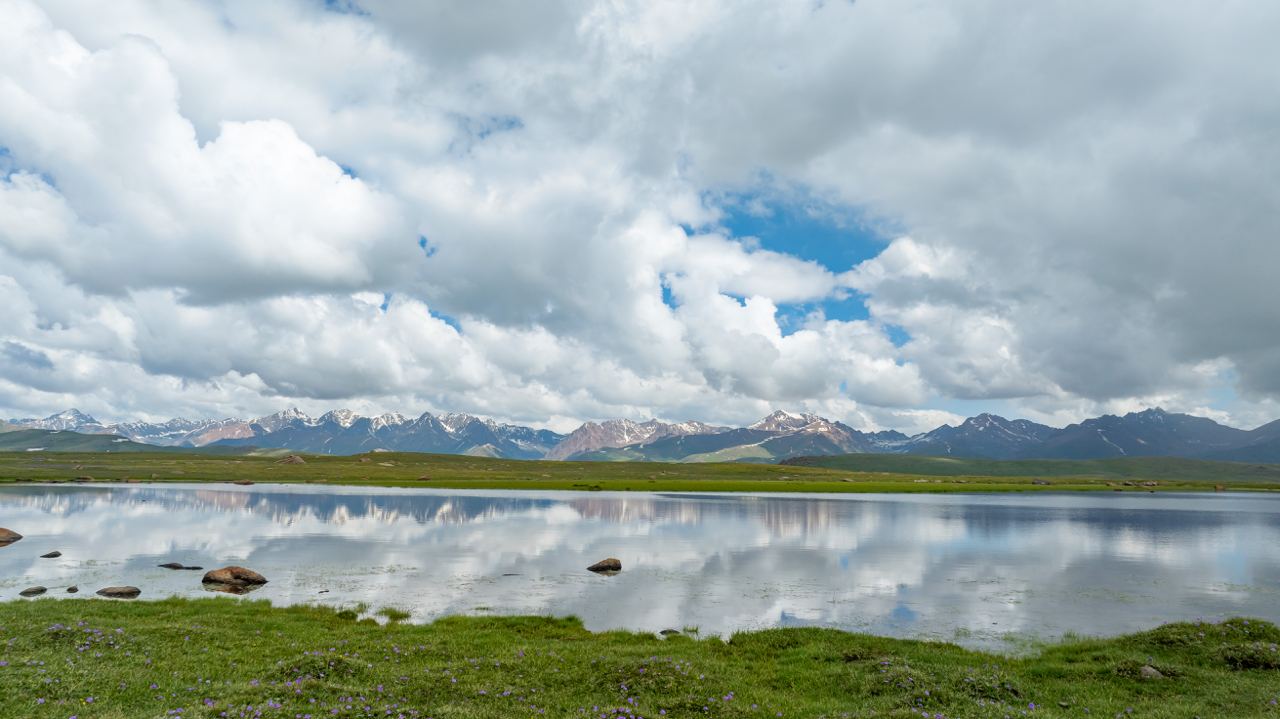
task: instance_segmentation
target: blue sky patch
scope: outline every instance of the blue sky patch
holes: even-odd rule
[[[737,239],[756,238],[759,247],[816,262],[836,273],[844,272],[863,261],[879,255],[892,237],[893,230],[885,223],[870,219],[867,214],[855,208],[833,203],[801,190],[731,193],[708,198],[710,204],[717,206],[725,213],[719,225]]]
[[[663,303],[674,310],[679,305],[676,301],[672,290],[668,282],[663,278],[661,285]]]
[[[890,341],[897,347],[901,347],[907,343],[911,338],[910,334],[901,326],[892,324],[887,324],[882,326]]]
[[[765,175],[755,190],[713,193],[704,196],[705,203],[720,208],[724,215],[716,227],[750,247],[782,253],[819,264],[835,274],[846,272],[858,264],[880,254],[898,230],[889,222],[873,218],[863,210],[827,200],[804,188],[780,186]],[[859,295],[851,290],[846,295],[817,302],[779,306],[779,320],[786,335],[803,327],[807,318],[819,310],[826,319],[846,321],[869,319],[869,311]],[[907,340],[905,332],[890,335],[899,346]]]
[[[462,334],[462,329],[460,324],[457,319],[449,315],[433,310],[428,310],[428,313],[434,318],[444,322],[458,332]]]
[[[817,311],[821,311],[822,315],[825,319],[848,321],[868,319],[869,313],[864,303],[854,295],[844,299],[832,299],[820,302],[788,304],[779,304],[777,312],[778,322],[785,336],[803,328],[807,319]]]
[[[333,12],[344,14],[364,16],[368,16],[369,12],[364,9],[354,0],[323,0],[323,5],[326,10]]]

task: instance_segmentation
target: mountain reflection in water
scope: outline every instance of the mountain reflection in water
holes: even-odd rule
[[[266,574],[272,582],[251,596],[281,603],[367,604],[408,609],[419,622],[450,613],[577,614],[592,628],[664,629],[697,626],[705,634],[792,624],[815,624],[891,635],[953,639],[972,645],[996,644],[1004,635],[1115,634],[1175,620],[1245,615],[1280,621],[1280,495],[1258,494],[740,495],[357,489],[347,487],[194,485],[70,486],[23,485],[0,488],[0,523],[27,536],[0,552],[0,599],[12,600],[23,587],[134,583],[148,597],[205,595],[197,574],[156,568],[168,560],[209,567],[239,563]],[[624,571],[613,578],[590,574],[584,567],[606,556],[622,558]],[[64,553],[58,560],[37,559],[52,548]]]

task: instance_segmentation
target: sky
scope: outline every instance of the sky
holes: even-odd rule
[[[1280,43],[1280,4],[979,0],[598,0],[394,2],[390,0],[116,0],[87,12],[77,0],[0,0],[0,417],[40,416],[74,406],[105,420],[257,416],[280,410],[456,411],[565,430],[585,420],[625,417],[745,424],[777,408],[815,412],[862,429],[924,430],[984,411],[1056,424],[1161,405],[1251,429],[1280,414]]]

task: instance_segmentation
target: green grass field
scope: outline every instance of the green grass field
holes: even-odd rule
[[[1165,457],[1142,457],[1094,460],[996,460],[888,454],[850,454],[825,457],[805,457],[784,461],[783,465],[825,468],[856,472],[896,473],[929,476],[989,476],[1092,477],[1115,480],[1160,478],[1172,481],[1206,482],[1223,480],[1242,483],[1280,484],[1280,465],[1270,464],[1215,461]]]
[[[1182,460],[1112,460],[1102,462],[1018,464],[1014,474],[1000,463],[976,461],[950,465],[934,464],[931,458],[852,455],[852,460],[833,458],[831,462],[869,463],[855,467],[772,465],[732,463],[611,463],[502,460],[461,456],[406,453],[374,453],[357,456],[305,456],[305,464],[280,464],[281,451],[255,455],[167,452],[146,453],[0,453],[0,482],[25,481],[55,482],[72,481],[99,482],[150,481],[208,482],[212,481],[291,482],[384,486],[421,486],[450,488],[645,491],[941,492],[1077,490],[1156,491],[1212,490],[1218,484],[1227,489],[1280,490],[1280,466]],[[944,475],[939,467],[957,470]]]
[[[272,608],[264,603],[219,599],[138,602],[49,599],[0,603],[0,717],[31,719],[175,717],[419,717],[483,719],[517,717],[947,717],[1074,717],[1213,718],[1275,717],[1280,696],[1280,630],[1267,622],[1235,619],[1221,624],[1172,624],[1146,633],[1102,640],[1079,640],[1044,648],[1034,655],[1014,658],[970,651],[949,644],[887,639],[832,630],[791,628],[738,634],[727,640],[611,632],[592,634],[573,619],[452,617],[429,625],[377,624],[354,613],[302,607]]]

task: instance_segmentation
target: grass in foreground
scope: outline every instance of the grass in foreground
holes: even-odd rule
[[[1031,658],[1010,658],[968,651],[952,645],[887,639],[822,629],[781,629],[735,635],[731,640],[586,632],[576,620],[543,618],[449,618],[424,626],[356,621],[355,613],[219,599],[124,602],[48,599],[0,604],[0,717],[44,718],[227,717],[587,717],[1115,717],[1280,717],[1280,630],[1266,622],[1237,619],[1220,624],[1175,624],[1137,635],[1056,645]],[[1144,666],[1156,669],[1164,678],[1143,678]]]
[[[0,453],[0,481],[66,482],[176,481],[181,482],[295,482],[379,486],[420,486],[449,488],[637,491],[837,492],[975,492],[998,491],[1205,491],[1222,484],[1226,489],[1280,490],[1280,471],[1259,474],[1248,466],[1214,462],[1177,472],[1164,464],[1143,465],[1121,476],[1091,474],[1091,465],[1082,462],[1079,475],[1066,474],[1059,466],[1056,473],[996,476],[958,472],[948,475],[824,467],[727,463],[628,463],[524,461],[410,453],[373,453],[355,456],[305,456],[305,464],[280,464],[280,455],[256,456],[169,452],[145,453],[57,453]]]

